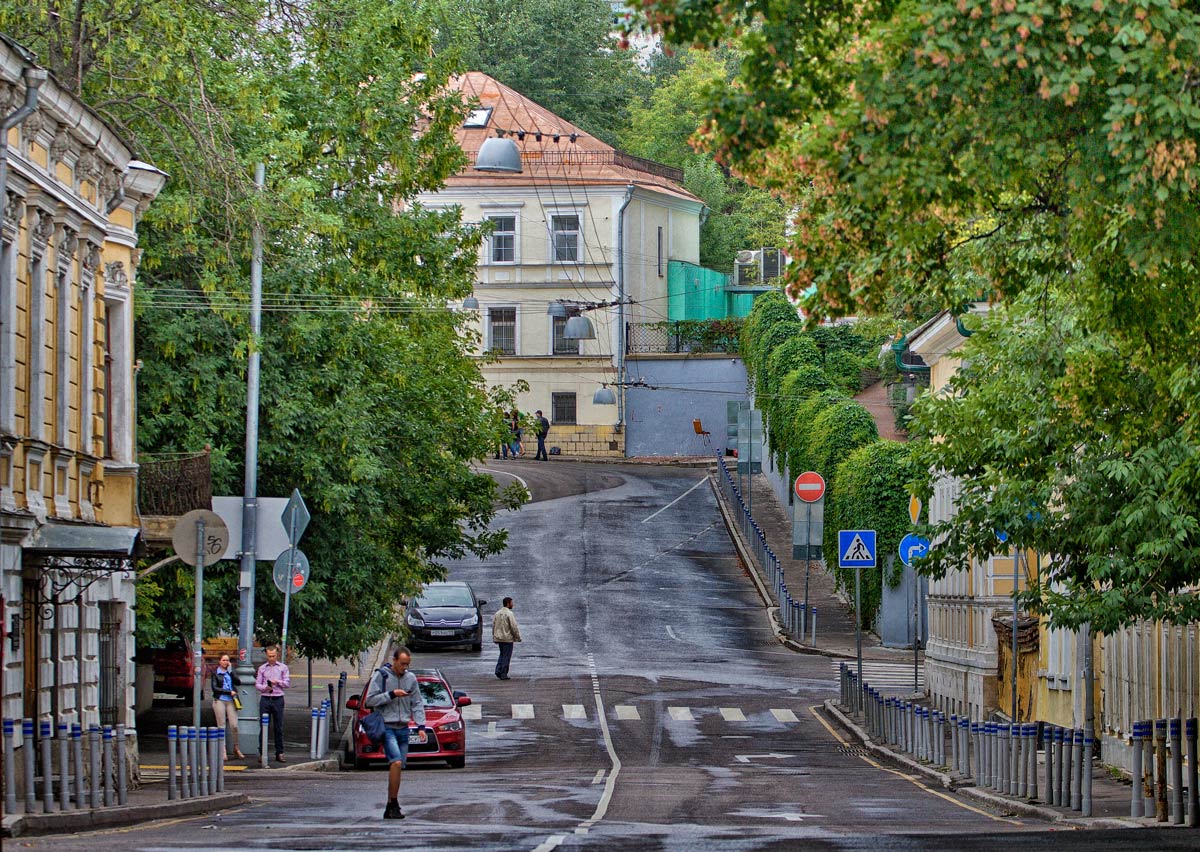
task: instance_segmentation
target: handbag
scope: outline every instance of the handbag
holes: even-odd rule
[[[378,709],[374,709],[360,720],[360,727],[363,732],[368,738],[372,744],[376,745],[382,741],[385,735],[386,725],[383,715]]]
[[[232,697],[232,703],[235,709],[239,711],[242,710],[242,703],[238,695],[234,694]]]

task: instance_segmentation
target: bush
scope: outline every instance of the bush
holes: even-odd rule
[[[834,389],[833,385],[820,367],[809,365],[792,370],[782,381],[778,394],[765,400],[764,410],[768,413],[771,426],[769,434],[769,447],[778,462],[787,463],[787,449],[806,439],[799,429],[796,414],[811,396]]]
[[[815,422],[822,411],[849,399],[841,390],[827,389],[811,395],[799,402],[791,419],[789,432],[792,437],[785,444],[786,450],[783,454],[786,461],[787,469],[793,477],[805,471],[816,469],[814,460],[809,450]]]
[[[863,357],[844,349],[828,352],[825,361],[825,371],[834,384],[851,394],[855,394],[862,389]]]
[[[860,404],[850,399],[827,408],[815,418],[809,443],[809,452],[815,469],[829,480],[829,490],[836,491],[837,486],[836,476],[831,477],[837,467],[854,449],[878,439],[878,430],[870,413]]]
[[[827,497],[825,525],[826,560],[841,587],[852,592],[854,583],[853,569],[837,568],[837,532],[842,529],[874,529],[877,533],[877,553],[880,569],[863,571],[862,583],[863,600],[862,623],[865,629],[875,623],[882,597],[881,577],[892,587],[899,581],[904,565],[897,559],[884,577],[888,555],[897,553],[899,541],[913,529],[908,513],[909,493],[906,485],[916,476],[915,461],[910,444],[881,440],[866,444],[854,450],[837,467],[835,478],[838,487]]]

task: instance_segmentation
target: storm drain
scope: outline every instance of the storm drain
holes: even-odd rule
[[[858,757],[864,757],[870,754],[869,750],[861,746],[839,746],[836,750],[838,753],[849,756]]]

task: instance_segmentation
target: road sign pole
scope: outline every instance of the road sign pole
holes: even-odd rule
[[[196,520],[196,553],[194,611],[194,643],[192,651],[193,661],[193,726],[197,728],[200,726],[203,659],[202,636],[204,564],[205,560],[205,523],[203,518]]]
[[[1012,710],[1012,718],[1014,722],[1019,720],[1018,707],[1018,619],[1019,615],[1018,608],[1019,574],[1019,549],[1014,546],[1013,557],[1013,612],[1012,635],[1012,660],[1011,671],[1012,683],[1011,688]]]
[[[855,700],[855,707],[860,707],[862,699],[863,668],[861,626],[861,578],[862,568],[855,568],[855,615],[856,637],[857,677],[858,696]]]
[[[286,664],[286,659],[291,590],[293,586],[291,581],[294,564],[296,537],[296,513],[292,512],[289,527],[289,541],[291,545],[289,549],[287,577],[288,581],[285,586],[285,602],[282,625],[280,659]]]
[[[811,567],[812,525],[812,503],[806,502],[806,515],[807,521],[806,538],[805,561],[806,569],[804,599],[804,608],[802,612],[806,615],[809,611],[809,594]]]

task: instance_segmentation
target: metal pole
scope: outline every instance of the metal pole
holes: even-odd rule
[[[5,804],[5,814],[15,814],[17,809],[15,770],[15,746],[16,728],[14,719],[4,718],[3,723],[4,746]]]
[[[1092,816],[1092,773],[1094,749],[1095,724],[1094,719],[1095,689],[1094,664],[1094,646],[1090,623],[1084,623],[1081,630],[1084,647],[1084,725],[1082,733],[1081,776],[1081,814],[1086,817]]]
[[[75,777],[74,787],[75,791],[75,805],[77,809],[82,809],[87,807],[86,787],[83,756],[82,739],[82,726],[76,722],[71,724],[71,736]]]
[[[113,765],[113,733],[112,726],[106,724],[102,730],[103,752],[103,760],[102,771],[104,807],[110,807],[114,804]]]
[[[194,642],[192,651],[193,665],[193,703],[192,724],[194,728],[199,728],[202,706],[202,693],[203,651],[202,647],[203,617],[203,589],[205,549],[204,545],[205,533],[205,524],[202,518],[196,521],[196,559],[194,605]]]
[[[238,718],[239,742],[246,744],[250,753],[258,740],[255,724],[259,715],[258,694],[254,686],[253,646],[254,628],[257,521],[257,471],[262,285],[263,227],[257,211],[252,231],[250,343],[247,364],[247,390],[243,516],[239,589],[239,627],[237,672],[240,683],[239,694],[243,708]],[[261,193],[265,183],[265,164],[255,164],[255,189]]]
[[[64,811],[71,809],[71,799],[69,763],[70,736],[68,723],[61,721],[57,725],[57,737],[59,745],[59,797],[60,809]]]
[[[861,623],[861,568],[855,568],[855,617],[856,651],[858,684],[862,684],[863,670],[862,649]]]
[[[306,657],[307,665],[307,703],[311,708],[313,700],[313,678],[312,659],[310,655]]]
[[[55,805],[53,786],[53,721],[41,720],[39,725],[42,772],[42,791],[43,813],[51,813],[56,810]]]
[[[1019,616],[1018,607],[1019,575],[1019,551],[1014,547],[1013,556],[1013,615],[1012,628],[1011,701],[1011,718],[1014,722],[1019,720],[1020,716],[1018,706],[1018,620]]]
[[[1200,826],[1200,773],[1198,773],[1198,761],[1200,757],[1198,753],[1198,719],[1194,717],[1185,721],[1185,735],[1187,743],[1188,783],[1188,794],[1187,825],[1194,828]]]
[[[1154,724],[1155,770],[1156,786],[1155,817],[1158,822],[1166,822],[1168,817],[1167,806],[1167,762],[1166,758],[1167,734],[1167,719],[1157,719]]]
[[[1155,813],[1154,792],[1154,746],[1153,742],[1154,732],[1153,728],[1154,722],[1148,719],[1143,724],[1144,731],[1142,771],[1142,786],[1143,816],[1147,818],[1153,817]]]
[[[89,756],[91,807],[96,810],[101,807],[102,796],[101,779],[101,732],[98,725],[89,725],[89,740],[90,752]]]
[[[268,768],[268,760],[267,756],[268,752],[268,739],[269,717],[266,713],[260,716],[260,728],[259,737],[261,749],[261,764],[262,768]]]
[[[285,599],[280,647],[280,660],[286,664],[287,659],[286,655],[291,591],[293,586],[292,579],[296,549],[296,531],[297,513],[292,511],[289,527],[289,540],[288,557],[285,588]],[[309,677],[309,687],[311,690],[311,662],[310,660]]]
[[[173,725],[168,726],[167,736],[168,740],[168,800],[173,800],[178,798],[178,781],[176,771],[177,749],[177,726]]]
[[[23,718],[22,723],[22,741],[23,763],[25,770],[25,784],[24,807],[25,813],[34,813],[36,809],[36,799],[35,780],[36,776],[35,759],[36,744],[34,737],[34,723],[32,718]]]
[[[128,804],[125,731],[124,724],[115,725],[117,772],[117,804],[122,805]]]
[[[1171,765],[1170,769],[1171,793],[1171,823],[1176,824],[1183,824],[1184,820],[1182,757],[1182,719],[1174,718],[1169,721],[1169,734],[1171,746]]]
[[[180,726],[179,731],[179,770],[182,798],[186,799],[191,797],[190,769],[188,747],[188,726]]]

